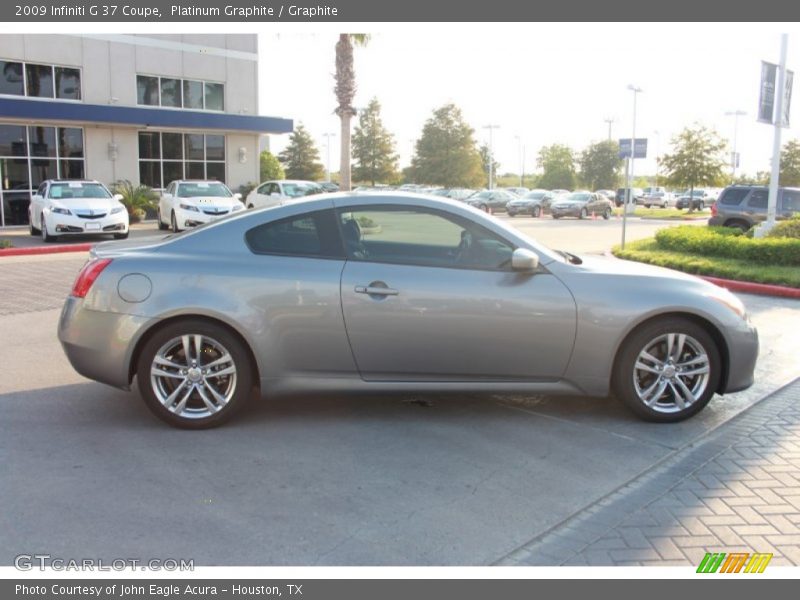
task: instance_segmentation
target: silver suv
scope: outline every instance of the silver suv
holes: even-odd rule
[[[709,225],[736,227],[746,231],[758,223],[766,220],[767,214],[768,190],[767,186],[736,185],[725,188],[716,202],[712,205],[712,217],[708,220]],[[800,213],[800,188],[781,187],[778,191],[776,214],[778,220],[789,218]]]

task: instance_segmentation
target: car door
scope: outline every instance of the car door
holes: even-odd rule
[[[513,244],[469,220],[450,213],[405,204],[338,209],[338,217],[348,258],[341,276],[342,311],[352,351],[362,379],[376,381],[403,380],[450,381],[509,380],[555,380],[563,374],[571,354],[575,332],[576,309],[573,298],[563,283],[543,268],[533,274],[511,271],[510,260]]]

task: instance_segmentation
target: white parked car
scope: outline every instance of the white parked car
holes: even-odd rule
[[[275,180],[262,183],[248,194],[245,203],[248,208],[262,208],[282,205],[289,201],[301,199],[308,196],[325,193],[324,188],[317,183],[303,180]]]
[[[113,195],[102,183],[92,180],[45,180],[32,196],[29,208],[30,235],[41,235],[45,242],[55,242],[60,236],[75,235],[112,235],[117,239],[127,238],[129,230],[129,217],[126,207],[120,202],[122,195]]]
[[[236,211],[241,210],[244,206],[240,199],[242,195],[232,193],[226,185],[216,180],[177,180],[170,183],[162,194],[158,205],[158,221],[159,229],[171,229],[176,232],[215,220]]]

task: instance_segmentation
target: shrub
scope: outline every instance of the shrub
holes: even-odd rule
[[[111,189],[114,194],[119,194],[122,196],[121,203],[126,206],[129,215],[142,214],[147,210],[155,208],[158,198],[158,194],[151,188],[145,185],[140,184],[135,186],[128,180],[121,180],[112,184]]]
[[[13,244],[11,240],[7,239],[4,239],[0,240],[0,249],[4,249],[13,247]]]
[[[771,231],[767,234],[766,238],[781,238],[800,239],[800,216],[794,216],[793,218],[778,222],[776,224]]]
[[[782,238],[772,238],[752,239],[731,228],[701,227],[685,226],[659,230],[655,237],[659,248],[670,251],[680,252],[702,256],[714,256],[739,259],[766,265],[800,265],[800,239]]]

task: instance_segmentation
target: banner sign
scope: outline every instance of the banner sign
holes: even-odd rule
[[[647,152],[647,138],[636,138],[633,158],[646,158]],[[619,139],[619,152],[618,154],[619,158],[630,158],[631,154],[631,139],[629,138]]]
[[[781,123],[782,127],[790,128],[790,108],[793,77],[793,72],[788,70],[787,69],[782,110],[783,114]]]
[[[762,61],[761,76],[760,93],[758,113],[758,121],[771,124],[773,123],[777,69],[777,65]]]

